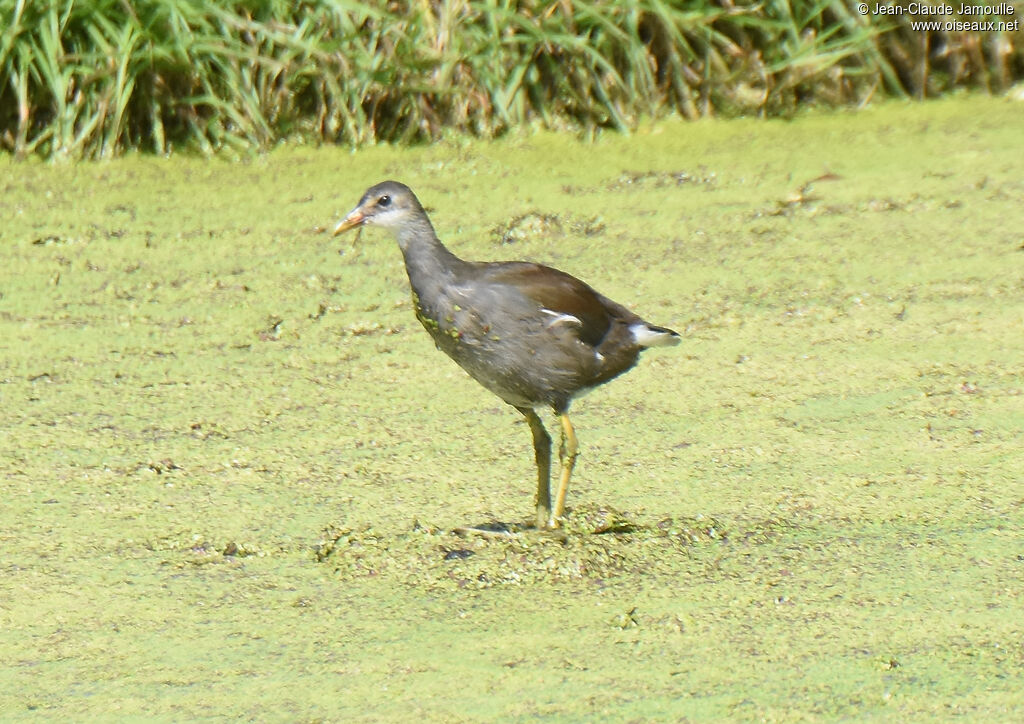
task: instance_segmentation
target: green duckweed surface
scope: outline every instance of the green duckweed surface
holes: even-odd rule
[[[88,166],[0,162],[0,709],[4,719],[333,721],[1018,720],[1024,717],[1024,138],[1020,103],[964,96],[923,105],[897,104],[786,121],[668,122],[589,144],[550,134],[404,150],[283,149],[248,162],[138,158]],[[437,352],[413,316],[399,250],[382,231],[334,239],[326,232],[371,184],[389,177],[414,187],[448,246],[467,259],[532,259],[562,268],[684,337],[679,348],[647,352],[638,368],[573,406],[581,447],[565,535],[458,535],[459,526],[520,526],[532,518],[534,475],[529,432],[518,416]]]

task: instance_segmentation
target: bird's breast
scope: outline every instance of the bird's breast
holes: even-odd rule
[[[412,302],[415,315],[418,320],[435,341],[439,348],[451,355],[463,336],[456,321],[456,308],[432,307],[425,305],[418,294],[413,290],[412,295]]]

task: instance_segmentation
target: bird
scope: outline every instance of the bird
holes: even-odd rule
[[[551,267],[524,261],[465,261],[454,254],[440,241],[424,208],[408,185],[390,180],[371,186],[352,210],[334,227],[334,237],[355,228],[379,227],[392,233],[403,255],[410,286],[414,314],[439,348],[478,382],[524,416],[531,432],[537,473],[535,528],[556,529],[563,525],[568,487],[580,449],[568,409],[575,398],[631,369],[645,348],[678,345],[681,336],[670,328],[654,325],[567,273]],[[560,483],[552,506],[550,486],[552,440],[536,410],[550,407],[560,422]]]

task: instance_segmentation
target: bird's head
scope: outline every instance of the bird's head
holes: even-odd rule
[[[393,181],[385,181],[374,186],[367,190],[357,205],[335,228],[333,234],[337,236],[351,229],[364,226],[378,226],[396,232],[401,227],[423,215],[423,209],[412,191],[406,185]]]

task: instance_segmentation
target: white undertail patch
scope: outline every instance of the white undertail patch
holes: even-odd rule
[[[654,328],[644,323],[634,323],[629,328],[635,342],[638,346],[643,347],[672,346],[680,343],[679,335],[671,331],[658,328]]]

